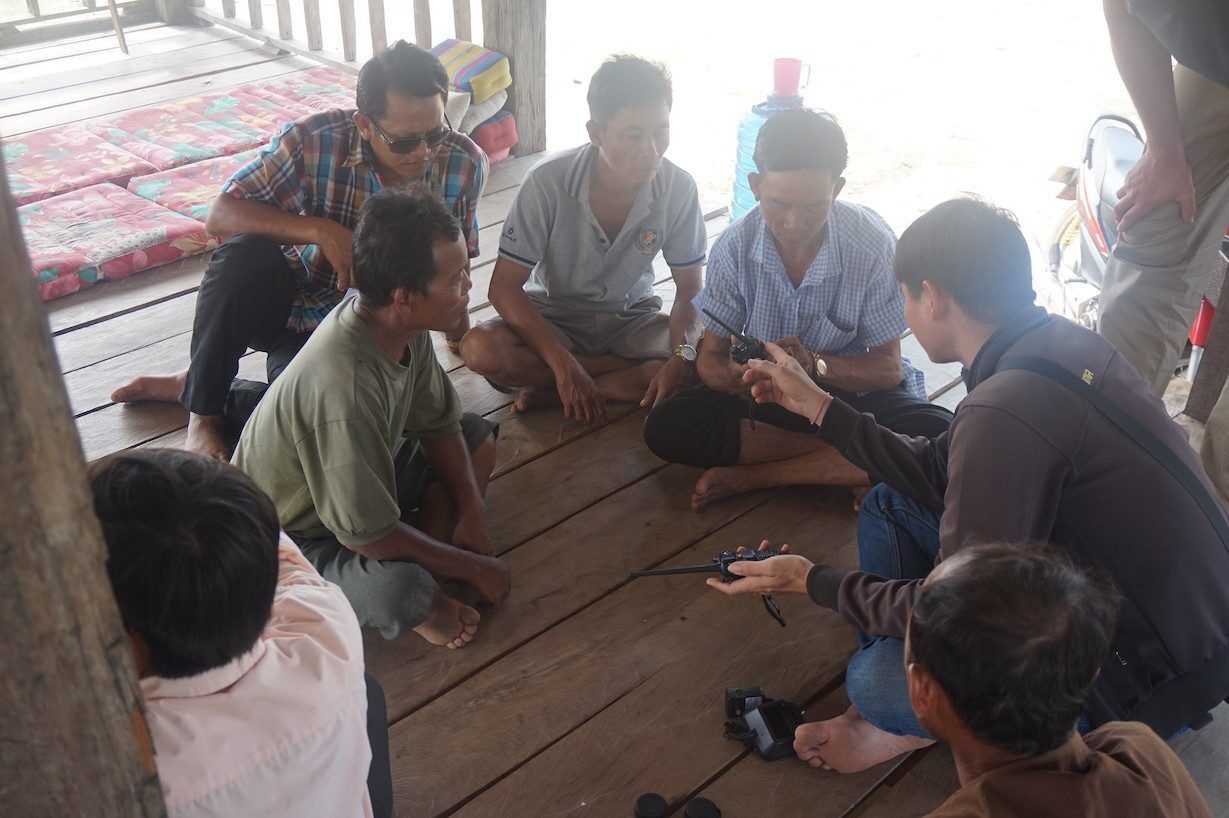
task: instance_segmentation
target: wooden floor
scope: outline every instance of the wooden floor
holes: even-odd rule
[[[920,815],[938,805],[956,786],[950,755],[942,747],[914,754],[854,776],[817,772],[793,760],[767,764],[722,736],[722,692],[728,686],[762,685],[769,695],[796,700],[816,719],[844,709],[842,671],[855,646],[853,631],[836,616],[801,599],[781,600],[788,628],[776,626],[755,599],[727,600],[691,577],[628,580],[630,570],[703,562],[720,550],[769,538],[816,560],[847,568],[856,564],[855,517],[848,492],[811,489],[773,490],[730,499],[696,514],[687,505],[698,470],[661,463],[642,444],[643,411],[620,405],[602,427],[565,421],[555,409],[512,415],[508,399],[472,373],[437,340],[436,348],[466,407],[501,423],[497,471],[488,493],[492,532],[515,577],[512,595],[503,610],[485,614],[477,641],[460,651],[431,648],[411,633],[391,643],[368,633],[367,662],[388,696],[394,784],[400,816],[459,814],[476,816],[629,815],[639,793],[661,792],[677,812],[696,794],[715,800],[726,816]],[[197,257],[48,303],[48,315],[87,459],[135,446],[176,446],[184,442],[185,413],[173,404],[114,405],[108,393],[136,373],[169,373],[186,367],[194,305],[206,258]],[[303,61],[260,53],[225,31],[152,26],[129,32],[132,57],[121,58],[106,34],[37,49],[0,50],[0,133],[48,127],[295,70]],[[495,166],[479,210],[482,255],[475,261],[471,308],[476,322],[493,314],[485,296],[501,224],[525,172],[538,158],[531,155]],[[1210,729],[1175,740],[1211,800],[1229,805],[1226,759],[1229,718],[1221,716]],[[953,407],[964,393],[954,368],[933,366],[910,337],[905,350],[924,371],[937,401]],[[251,353],[242,360],[241,374],[263,378],[263,354]],[[709,207],[710,241],[727,223],[723,207]],[[668,270],[660,267],[659,293],[672,299]]]

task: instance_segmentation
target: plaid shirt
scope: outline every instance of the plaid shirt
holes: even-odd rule
[[[892,271],[896,237],[885,221],[872,209],[837,200],[829,214],[827,238],[797,288],[790,279],[757,206],[724,231],[712,247],[704,288],[693,301],[697,310],[706,309],[740,332],[767,342],[796,336],[808,351],[856,357],[899,337],[905,330],[902,293]],[[903,382],[917,395],[925,399],[924,376],[903,359]],[[707,331],[729,337],[716,323],[702,314]]]
[[[264,202],[290,213],[327,218],[353,230],[363,203],[381,188],[370,147],[362,138],[352,120],[353,110],[332,110],[290,123],[248,164],[238,170],[221,191],[236,198]],[[466,135],[453,131],[438,149],[424,179],[430,191],[441,197],[461,223],[471,258],[478,255],[479,230],[477,208],[489,166],[486,156]],[[283,247],[292,270],[296,270],[295,291],[288,327],[299,332],[312,332],[345,295],[337,290],[337,275],[317,245]]]

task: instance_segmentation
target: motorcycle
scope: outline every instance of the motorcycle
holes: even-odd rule
[[[1051,309],[1094,331],[1098,327],[1100,294],[1110,253],[1117,239],[1117,221],[1113,210],[1126,177],[1143,153],[1144,141],[1136,124],[1121,115],[1103,114],[1094,120],[1087,132],[1081,163],[1076,168],[1060,167],[1051,178],[1065,185],[1058,197],[1075,202],[1060,218],[1049,245],[1047,267],[1055,287]],[[1190,353],[1180,364],[1188,380],[1193,381],[1212,322],[1229,261],[1229,235],[1225,236],[1217,264],[1210,270],[1204,296],[1189,335]]]

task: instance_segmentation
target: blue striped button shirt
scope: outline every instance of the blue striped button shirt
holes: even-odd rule
[[[810,351],[841,356],[859,356],[900,336],[906,329],[901,291],[892,271],[896,235],[882,218],[870,208],[837,200],[828,218],[828,236],[797,288],[790,279],[757,206],[725,230],[712,247],[704,288],[692,302],[698,310],[706,309],[745,334],[767,342],[794,336]],[[924,376],[903,359],[902,364],[905,385],[925,399]],[[728,336],[714,321],[702,315],[707,331]]]

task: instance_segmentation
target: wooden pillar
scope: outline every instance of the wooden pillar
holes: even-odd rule
[[[385,20],[384,0],[369,0],[368,7],[373,56],[380,54],[387,48],[387,38]]]
[[[520,142],[513,152],[518,155],[536,153],[546,149],[546,64],[545,53],[546,31],[546,0],[482,0],[483,45],[506,55],[510,62],[513,83],[509,91],[508,109],[515,115]]]
[[[471,10],[470,0],[453,0],[455,37],[460,40],[472,42],[472,33]]]
[[[170,24],[187,23],[192,17],[188,10],[189,6],[194,4],[192,0],[155,0],[155,7],[158,18],[164,23]],[[96,0],[89,0],[95,3]]]
[[[415,43],[423,48],[429,49],[433,46],[432,35],[431,13],[428,0],[413,0],[414,23]]]
[[[3,739],[0,743],[0,812],[16,816],[86,815],[148,818],[166,815],[133,660],[105,570],[106,552],[85,474],[85,464],[43,307],[39,298],[0,159],[0,285],[6,316],[0,323],[0,519],[0,553],[4,561],[5,590],[0,596],[0,625],[4,642],[4,669],[0,676],[0,711],[3,715]]]

